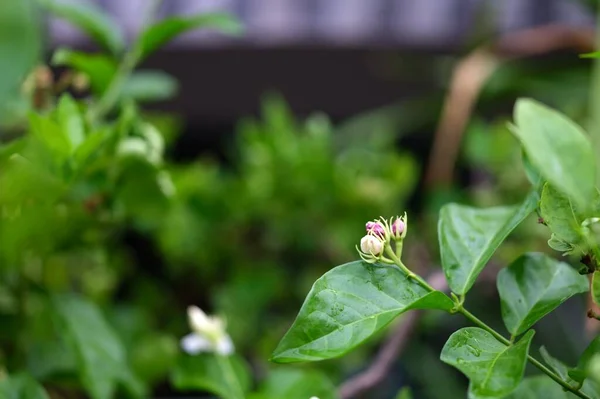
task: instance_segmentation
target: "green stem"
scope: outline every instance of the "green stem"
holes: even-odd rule
[[[558,375],[532,356],[528,354],[527,357],[529,362],[551,378],[553,380],[559,384],[566,390],[581,398],[588,399],[592,399],[586,394],[582,392],[577,388],[571,386]],[[493,329],[467,310],[460,306],[458,311],[469,320],[495,337],[500,342],[508,346],[512,343]]]
[[[216,354],[217,360],[223,374],[230,388],[234,398],[244,399],[245,397],[243,388],[241,386],[231,363],[230,356],[220,355]]]
[[[512,345],[512,342],[500,334],[463,307],[464,296],[462,296],[456,301],[457,296],[453,295],[456,303],[455,311],[461,314],[477,326],[483,329],[489,333],[500,342],[507,346]],[[560,385],[566,390],[583,399],[593,399],[586,394],[580,391],[578,387],[571,386],[558,375],[528,353],[527,357],[528,361]],[[419,276],[415,274],[407,268],[388,245],[385,250],[388,255],[393,259],[397,266],[401,268],[411,278],[415,279],[422,287],[431,292],[436,290]]]

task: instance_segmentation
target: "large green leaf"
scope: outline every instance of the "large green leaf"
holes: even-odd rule
[[[516,390],[505,398],[508,399],[573,399],[577,398],[576,396],[563,390],[562,387],[545,375],[539,375],[537,376],[525,378]]]
[[[71,295],[53,297],[54,308],[60,322],[59,326],[77,355],[78,369],[81,381],[86,390],[93,399],[109,399],[114,396],[117,386],[120,382],[130,391],[139,391],[127,365],[127,360],[125,350],[116,333],[106,321],[99,309],[92,303],[78,296]],[[136,396],[141,396],[141,391]]]
[[[383,328],[401,313],[411,309],[435,309],[450,310],[454,303],[444,294],[438,291],[430,292],[421,287],[398,268],[393,266],[356,261],[336,267],[325,274],[315,282],[304,303],[295,321],[274,352],[271,360],[278,362],[314,361],[337,357],[349,351]]]
[[[210,354],[203,354],[195,356],[182,356],[172,373],[171,378],[172,384],[179,390],[194,391],[208,391],[217,395],[224,399],[244,399],[250,385],[250,378],[248,367],[240,357],[236,356],[221,356]]]
[[[594,154],[592,145],[585,133],[578,125],[560,113],[530,99],[519,99],[515,106],[514,117],[516,124],[514,132],[520,140],[531,162],[544,178],[560,191],[572,199],[580,206],[586,206],[593,196],[595,189],[595,175],[596,171]]]
[[[70,2],[51,0],[40,0],[40,3],[55,15],[66,20],[86,33],[102,46],[116,55],[123,50],[125,43],[123,32],[111,17],[100,8],[89,2],[84,1]]]
[[[228,34],[238,34],[242,32],[242,27],[238,20],[229,14],[215,13],[204,13],[206,14],[195,15],[187,17],[173,17],[162,20],[146,29],[139,37],[139,43],[141,50],[141,58],[143,59],[171,40],[181,34],[194,29],[203,28],[212,28]]]
[[[41,385],[40,385],[30,376],[26,374],[15,374],[0,380],[0,397],[3,399],[49,399],[49,397]]]
[[[508,207],[497,207],[481,209],[455,204],[448,204],[441,209],[438,227],[438,233],[442,265],[446,278],[451,289],[454,293],[463,295],[467,293],[495,251],[503,241],[537,206],[538,194],[532,191],[521,205]]]
[[[588,291],[588,282],[586,277],[581,275],[569,265],[551,258],[541,253],[529,253],[521,256],[508,267],[500,271],[497,280],[497,285],[501,301],[503,320],[510,333],[515,336],[524,332],[546,315],[572,296],[581,293]]]
[[[54,54],[52,60],[52,65],[63,66],[67,66],[75,70],[84,74],[88,77],[91,90],[94,94],[101,95],[108,87],[118,67],[116,60],[104,54],[93,54],[85,53],[63,48],[59,48]]]
[[[507,346],[500,342],[485,330],[475,327],[466,327],[452,334],[442,350],[441,357],[442,361],[455,367],[465,374],[470,379],[469,392],[469,398],[473,399],[484,398],[502,398],[516,389],[523,378],[529,347],[534,334],[533,329],[526,333],[521,340],[511,346]]]
[[[267,378],[261,385],[257,393],[256,397],[274,399],[282,398],[289,399],[307,399],[313,397],[317,397],[320,399],[333,399],[337,398],[336,388],[327,377],[327,376],[317,370],[286,368],[284,369],[276,369],[270,372]]]

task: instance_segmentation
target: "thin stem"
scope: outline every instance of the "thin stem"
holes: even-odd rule
[[[419,276],[406,267],[396,254],[395,254],[390,245],[386,245],[385,251],[390,258],[394,261],[396,265],[406,273],[408,277],[416,281],[419,285],[425,289],[430,292],[436,291],[435,289]]]
[[[532,356],[528,354],[527,357],[528,361],[564,388],[580,398],[591,399],[588,395],[582,392],[577,388],[571,386],[558,375]],[[460,313],[476,325],[492,335],[500,342],[510,347],[511,342],[493,329],[467,310],[460,306],[457,311]]]

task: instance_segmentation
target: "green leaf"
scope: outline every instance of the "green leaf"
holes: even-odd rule
[[[577,397],[569,392],[565,392],[560,385],[555,382],[545,375],[539,375],[537,376],[525,378],[519,386],[513,393],[506,397],[506,399],[574,399]]]
[[[276,369],[270,372],[267,378],[261,385],[258,391],[259,397],[271,398],[300,399],[307,399],[314,396],[320,399],[337,399],[336,388],[328,378],[322,373],[317,370],[286,368],[284,369]]]
[[[34,113],[30,113],[29,116],[30,129],[31,133],[43,143],[51,152],[56,158],[65,158],[69,156],[71,149],[71,145],[69,139],[66,134],[57,123],[46,117]]]
[[[584,217],[576,212],[568,198],[562,194],[550,185],[546,183],[544,186],[541,197],[540,208],[541,215],[545,223],[557,238],[571,245],[576,245],[582,241],[581,223]]]
[[[71,148],[75,149],[85,140],[84,122],[77,105],[73,99],[69,94],[63,94],[60,98],[56,112],[59,123],[62,128],[66,133],[70,141]]]
[[[49,399],[49,397],[41,385],[36,382],[32,377],[26,374],[17,374],[6,377],[0,381],[0,397],[4,399]]]
[[[9,117],[10,107],[19,94],[19,86],[31,69],[40,58],[41,42],[40,27],[41,23],[36,16],[33,0],[21,0],[17,1],[0,1],[0,71],[2,71],[0,75],[0,124],[4,117]]]
[[[304,361],[316,361],[341,356],[360,344],[372,335],[382,329],[401,313],[411,309],[433,309],[450,310],[453,306],[453,302],[441,292],[428,292],[398,268],[393,266],[355,261],[337,267],[326,273],[314,283],[295,321],[275,350],[271,360],[282,363]]]
[[[583,207],[587,205],[594,195],[595,189],[595,174],[596,170],[593,146],[583,130],[575,123],[560,113],[530,99],[519,99],[515,106],[514,117],[517,126],[514,132],[521,142],[533,166],[541,173],[545,180],[549,182],[561,192],[571,198],[579,205]]]
[[[555,250],[560,252],[569,253],[573,251],[574,247],[570,244],[564,241],[559,238],[553,233],[552,232],[551,237],[548,241],[548,246]]]
[[[507,346],[501,343],[485,330],[475,327],[466,327],[452,334],[442,350],[441,357],[442,361],[457,368],[470,379],[469,392],[469,398],[473,399],[482,398],[502,398],[515,390],[523,378],[529,347],[534,334],[533,330],[528,331],[521,340],[511,346]]]
[[[592,340],[584,351],[580,357],[576,368],[569,371],[569,376],[575,380],[579,382],[583,382],[588,375],[588,367],[591,360],[596,354],[600,353],[600,335]]]
[[[74,158],[77,163],[81,165],[88,161],[100,150],[111,134],[111,130],[108,128],[103,128],[99,130],[91,133],[86,137],[84,142],[77,148],[74,154]]]
[[[102,95],[109,85],[118,67],[116,60],[104,54],[92,54],[75,51],[63,48],[59,48],[54,54],[52,60],[52,64],[56,66],[67,66],[86,75],[89,79],[91,91],[97,95]]]
[[[537,169],[532,165],[525,151],[522,151],[522,159],[523,165],[525,172],[527,178],[533,187],[537,187],[543,184],[543,179],[541,175]]]
[[[101,312],[94,304],[74,295],[54,296],[53,301],[54,308],[63,331],[77,355],[78,370],[81,381],[86,390],[93,399],[109,399],[114,396],[117,385],[121,383],[128,387],[136,384],[127,366],[127,360],[125,351],[117,335],[107,322]]]
[[[543,317],[572,296],[581,293],[587,292],[589,288],[587,279],[566,263],[560,262],[541,253],[527,253],[518,258],[509,266],[500,271],[497,278],[497,285],[501,301],[502,317],[509,332],[514,336],[523,333]]]
[[[396,397],[396,399],[413,399],[413,397],[411,389],[408,387],[404,387],[398,393]]]
[[[531,192],[521,205],[508,207],[497,207],[481,209],[455,204],[448,204],[441,209],[438,230],[442,266],[451,290],[456,294],[463,295],[467,293],[495,251],[509,234],[536,208],[538,199],[537,193]]]
[[[600,58],[600,51],[593,51],[595,52],[591,52],[580,54],[579,57],[582,58]]]
[[[133,73],[125,83],[122,89],[122,96],[133,99],[140,102],[145,101],[156,101],[169,99],[176,95],[178,88],[178,82],[173,76],[161,71],[138,71]]]
[[[171,381],[174,387],[180,390],[191,390],[208,391],[217,395],[224,399],[244,399],[250,385],[250,378],[248,367],[240,357],[236,356],[221,356],[210,354],[202,354],[195,356],[182,356],[179,360],[171,376]]]
[[[141,59],[145,58],[159,48],[179,35],[188,31],[201,28],[212,28],[228,34],[240,34],[242,30],[242,26],[236,18],[228,14],[216,13],[206,13],[187,17],[173,17],[164,19],[157,23],[149,27],[140,35],[139,42],[141,50]]]
[[[598,305],[600,305],[600,271],[596,270],[593,274],[592,276],[591,289],[592,298],[594,302]]]
[[[540,349],[540,353],[546,364],[560,376],[562,380],[570,384],[574,385],[575,381],[573,381],[569,375],[570,367],[566,366],[564,363],[550,355],[546,348],[542,346]]]
[[[111,17],[95,4],[87,2],[61,2],[54,0],[40,0],[40,3],[51,12],[57,16],[66,20],[74,26],[80,29],[86,33],[100,45],[114,54],[120,53],[125,48],[125,42],[123,32]]]

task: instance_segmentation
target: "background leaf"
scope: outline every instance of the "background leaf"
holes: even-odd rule
[[[93,54],[85,53],[63,48],[59,48],[54,54],[52,60],[52,64],[58,66],[67,66],[86,75],[89,80],[91,91],[97,95],[101,95],[107,88],[117,70],[117,62],[112,58],[103,54]]]
[[[522,379],[526,364],[529,347],[534,334],[533,329],[526,333],[521,340],[511,346],[507,346],[501,343],[489,333],[482,329],[475,327],[468,327],[461,329],[450,336],[443,349],[440,357],[442,361],[455,367],[465,374],[470,380],[469,389],[469,398],[502,398],[517,388]]]
[[[84,123],[78,107],[76,103],[70,95],[68,93],[61,95],[56,111],[60,125],[67,136],[70,142],[72,149],[76,149],[83,142],[85,138]]]
[[[535,208],[537,204],[537,194],[532,191],[521,205],[509,207],[497,207],[481,209],[455,204],[448,204],[441,209],[438,225],[438,233],[442,266],[451,290],[455,293],[462,295],[467,293],[495,251],[512,230],[518,226]]]
[[[323,399],[333,399],[337,398],[336,388],[330,380],[324,374],[317,370],[301,369],[287,368],[279,368],[271,371],[266,379],[261,385],[257,393],[260,398],[266,398],[275,399],[279,398],[294,399],[307,399],[313,396]]]
[[[36,382],[32,377],[26,374],[15,374],[17,375],[12,375],[0,380],[0,397],[4,399],[49,399],[49,397],[41,385]]]
[[[162,71],[135,71],[125,83],[122,89],[122,96],[133,99],[140,102],[145,101],[157,101],[172,98],[178,92],[178,83],[176,79],[170,75]]]
[[[272,360],[278,362],[316,361],[339,356],[349,351],[383,328],[397,316],[410,309],[435,309],[450,310],[453,306],[453,302],[441,292],[429,292],[410,279],[397,267],[356,261],[339,266],[329,271],[315,282],[304,303],[294,323],[274,351]]]
[[[550,355],[546,348],[542,346],[540,349],[540,353],[546,364],[560,376],[562,380],[563,380],[573,385],[577,383],[569,377],[569,370],[572,369],[564,364],[564,363]]]
[[[167,18],[147,28],[140,36],[139,40],[141,51],[141,59],[145,58],[176,37],[181,34],[194,29],[205,28],[211,28],[216,29],[224,33],[235,34],[241,33],[242,27],[237,19],[228,14],[214,13],[206,13],[198,15],[186,17],[175,17]]]
[[[181,356],[171,376],[171,380],[174,386],[180,390],[193,391],[208,391],[217,395],[225,399],[244,399],[250,385],[250,378],[248,367],[240,357],[234,355],[225,357],[211,354],[203,354],[195,356]]]
[[[119,382],[130,387],[136,383],[127,366],[126,353],[117,335],[108,324],[99,309],[93,304],[80,297],[74,295],[54,296],[53,301],[56,314],[61,322],[61,330],[67,337],[77,355],[78,369],[82,384],[93,399],[111,399],[114,395]]]
[[[515,105],[514,116],[516,124],[514,132],[521,142],[531,162],[544,178],[565,195],[572,198],[579,205],[583,207],[592,199],[595,189],[595,160],[591,143],[583,130],[575,123],[562,114],[531,99],[519,99]]]
[[[562,387],[545,375],[539,375],[537,376],[525,378],[516,390],[511,394],[506,397],[506,399],[575,399],[577,397],[569,392],[565,392]]]
[[[523,333],[543,317],[572,296],[581,293],[587,292],[589,288],[587,279],[566,263],[560,262],[541,253],[528,253],[515,260],[509,267],[502,269],[498,275],[497,282],[498,291],[501,299],[502,315],[506,327],[513,336]]]
[[[116,24],[108,14],[94,4],[85,1],[71,2],[60,2],[56,0],[39,0],[44,7],[57,16],[66,20],[73,25],[86,33],[100,45],[114,54],[118,54],[124,49],[125,45],[124,36],[120,26]]]

